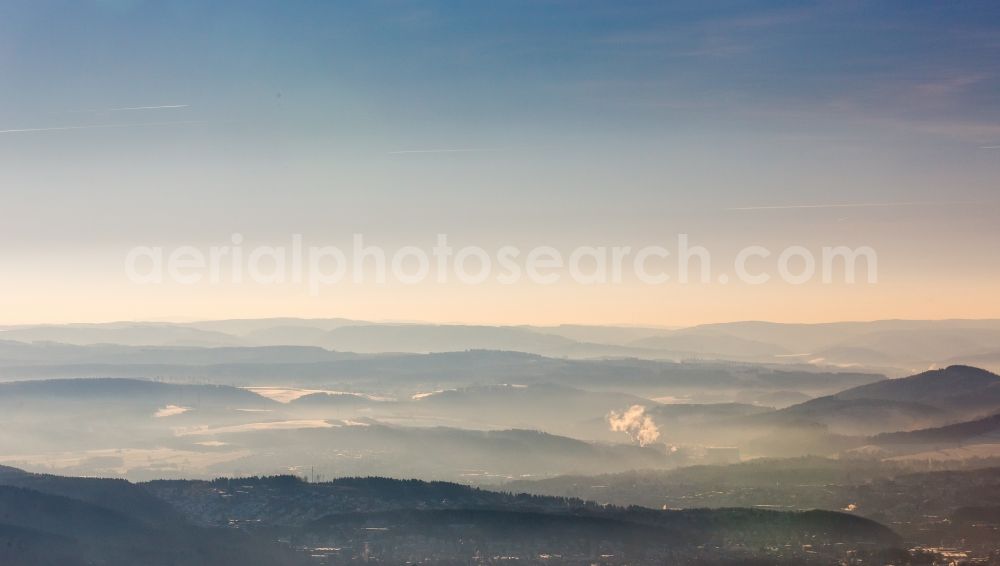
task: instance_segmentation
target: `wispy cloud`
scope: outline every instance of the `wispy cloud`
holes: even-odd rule
[[[810,204],[771,205],[759,206],[733,207],[725,209],[731,211],[781,210],[808,209],[826,209],[849,208],[884,208],[914,206],[952,206],[961,205],[982,204],[971,201],[950,201],[946,202],[936,201],[902,201],[900,202],[880,202],[858,203],[832,203]]]
[[[913,88],[918,95],[937,98],[951,96],[962,93],[970,88],[991,78],[990,75],[983,73],[967,73],[926,82],[917,85]]]
[[[122,124],[102,124],[67,126],[46,127],[36,128],[25,128],[0,130],[0,134],[29,133],[79,130],[98,129],[123,128],[154,127],[204,123],[204,121],[171,121],[169,122],[124,123]]]

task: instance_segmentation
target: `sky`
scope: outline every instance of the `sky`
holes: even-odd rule
[[[1000,317],[1000,192],[1000,5],[988,2],[429,2],[17,0],[0,4],[0,324],[289,316],[514,324],[586,323],[680,325],[751,319],[799,321]],[[248,246],[284,246],[295,233],[318,245],[348,246],[355,233],[385,248],[432,247],[439,233],[459,246],[575,249],[580,246],[675,246],[677,233],[709,249],[720,271],[746,246],[763,245],[777,252],[789,246],[869,246],[878,253],[878,282],[861,284],[771,281],[761,285],[719,282],[649,285],[632,279],[606,285],[514,283],[337,283],[315,293],[298,284],[135,282],[126,277],[125,258],[136,246],[204,248],[229,243],[234,233],[243,236]]]

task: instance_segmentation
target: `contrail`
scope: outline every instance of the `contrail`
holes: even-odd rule
[[[945,202],[919,201],[911,201],[907,202],[893,202],[851,203],[802,204],[792,205],[750,206],[746,207],[733,207],[725,209],[731,211],[779,210],[806,209],[847,208],[893,207],[900,206],[945,206],[969,204],[977,204],[979,203],[965,201]]]
[[[168,109],[186,108],[190,106],[187,104],[177,104],[173,105],[144,106],[128,107],[124,107],[110,108],[106,111],[115,111],[138,110],[145,110]]]
[[[396,154],[406,154],[429,153],[455,153],[478,152],[483,152],[500,151],[496,149],[480,148],[478,149],[434,149],[412,150],[407,150],[391,151],[386,153],[391,155]]]
[[[55,127],[11,129],[0,130],[0,134],[60,131],[95,129],[144,127],[151,127],[205,123],[202,121],[173,121],[171,122],[159,122],[137,123],[115,124],[105,124]]]
[[[1000,145],[991,145],[989,146],[980,146],[980,149],[1000,149]]]
[[[173,109],[189,108],[190,104],[169,104],[167,105],[150,105],[125,107],[97,108],[68,110],[53,113],[102,113],[120,111],[139,111],[150,110]]]

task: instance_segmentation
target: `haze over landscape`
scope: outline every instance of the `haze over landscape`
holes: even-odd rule
[[[990,2],[359,2],[7,1],[0,10],[0,563],[6,566],[460,564],[648,565],[1000,565],[1000,203],[995,192],[1000,175],[1000,9]]]
[[[916,563],[954,555],[994,557],[995,513],[1000,507],[1000,377],[995,349],[1000,320],[892,321],[806,325],[748,322],[673,329],[599,326],[451,326],[285,318],[166,323],[118,323],[4,327],[0,335],[0,497],[7,497],[3,536],[16,548],[4,556],[13,563],[64,563],[64,552],[82,560],[128,561],[153,529],[178,530],[179,549],[149,554],[150,563],[171,563],[187,552],[210,563],[325,563],[471,560],[492,563],[509,554],[529,562],[601,563],[718,562],[830,563],[839,561]],[[96,534],[73,525],[77,517],[111,513]],[[70,535],[76,546],[45,546],[38,537]],[[156,502],[150,517],[134,515],[136,497]],[[197,548],[209,539],[216,554]],[[88,478],[125,478],[129,484]],[[27,517],[13,509],[38,509]]]

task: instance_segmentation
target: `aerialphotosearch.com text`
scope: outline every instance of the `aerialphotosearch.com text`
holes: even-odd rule
[[[487,283],[552,285],[569,281],[581,285],[620,284],[633,281],[649,285],[702,283],[759,285],[775,281],[796,285],[817,281],[824,283],[877,283],[877,254],[871,247],[835,245],[814,247],[792,245],[773,250],[756,244],[743,247],[723,266],[713,264],[713,255],[707,247],[694,243],[688,234],[677,234],[673,245],[615,246],[580,246],[569,249],[543,245],[530,248],[506,245],[490,249],[478,246],[453,246],[445,234],[437,235],[435,245],[426,247],[409,245],[389,248],[369,243],[362,234],[353,234],[350,246],[310,245],[300,233],[291,236],[286,245],[246,245],[243,235],[236,233],[225,244],[208,246],[135,246],[125,256],[125,274],[135,284],[285,284],[303,285],[311,294],[319,294],[324,288],[341,284],[386,284],[459,283],[472,286]]]

